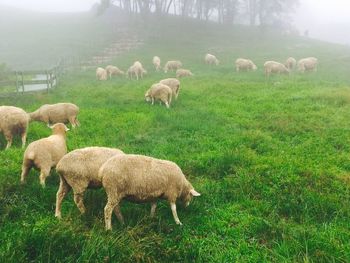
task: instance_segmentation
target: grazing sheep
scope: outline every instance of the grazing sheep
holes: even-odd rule
[[[159,57],[158,56],[154,56],[152,62],[157,72],[161,69],[161,61]]]
[[[35,167],[40,170],[40,184],[45,188],[45,182],[50,173],[51,168],[55,167],[62,157],[67,153],[66,140],[66,133],[69,129],[62,123],[58,123],[49,128],[53,129],[52,130],[52,135],[46,138],[41,139],[33,142],[29,144],[24,154],[22,167],[21,182],[24,183],[29,172],[32,167]]]
[[[10,148],[12,144],[13,137],[18,134],[21,135],[22,141],[22,148],[24,148],[26,143],[27,129],[29,121],[29,116],[23,109],[11,106],[0,106],[0,130],[4,135],[7,142],[6,149]]]
[[[152,105],[153,105],[155,100],[159,100],[165,104],[167,108],[169,108],[171,104],[172,98],[172,90],[169,86],[159,83],[155,83],[157,84],[153,84],[149,90],[145,93],[145,100],[148,102],[152,101]]]
[[[252,60],[240,58],[238,58],[235,62],[236,67],[236,71],[238,72],[243,71],[253,71],[257,70],[257,66],[252,62]]]
[[[217,57],[211,54],[206,54],[205,59],[205,63],[209,65],[219,65],[219,60],[216,58]]]
[[[168,78],[160,81],[159,83],[166,85],[172,89],[172,94],[174,98],[175,95],[175,99],[177,99],[179,94],[180,88],[180,81],[178,79],[174,78]]]
[[[70,103],[58,103],[56,104],[45,104],[35,111],[29,114],[31,121],[39,121],[44,122],[48,124],[63,123],[70,123],[73,128],[80,125],[79,120],[78,122],[77,116],[79,112],[79,107],[74,104]]]
[[[112,65],[108,65],[105,70],[106,70],[107,74],[108,74],[110,79],[111,79],[112,75],[118,76],[119,75],[125,75],[124,71],[121,70],[117,67]]]
[[[297,62],[296,62],[295,58],[291,57],[289,57],[286,61],[285,65],[288,70],[292,71],[295,67]]]
[[[143,75],[148,73],[147,72],[143,67],[142,64],[138,61],[137,61],[128,69],[127,73],[127,77],[128,76],[131,80],[134,75],[138,81],[139,78],[143,78]]]
[[[111,230],[111,217],[113,209],[118,219],[123,225],[124,221],[119,208],[119,203],[124,199],[135,202],[151,202],[151,218],[155,213],[157,199],[166,199],[170,204],[174,219],[177,225],[182,225],[177,215],[176,206],[177,199],[181,200],[187,207],[194,196],[200,196],[176,164],[170,161],[162,160],[140,155],[118,155],[113,157],[103,164],[99,171],[99,177],[101,178],[102,184],[107,194],[108,201],[104,209],[105,217],[105,224],[106,230]]]
[[[193,76],[193,74],[190,70],[184,69],[178,69],[176,72],[176,77],[179,78],[190,76]]]
[[[273,61],[268,61],[266,63],[265,61],[264,67],[265,71],[265,75],[268,77],[272,74],[270,73],[279,74],[289,74],[290,72],[286,67],[286,66],[281,63]]]
[[[98,176],[98,172],[103,163],[107,161],[110,158],[118,154],[123,154],[122,150],[103,147],[85,147],[87,148],[78,149],[68,153],[59,161],[56,167],[56,171],[58,172],[60,179],[60,185],[56,197],[56,210],[55,215],[57,218],[61,218],[61,204],[66,194],[72,189],[74,194],[74,201],[81,213],[85,213],[85,207],[83,201],[83,195],[87,188],[99,188],[103,186]]]
[[[100,67],[99,66],[96,70],[96,76],[97,80],[103,81],[101,80],[107,80],[107,71],[104,69]]]
[[[180,68],[182,67],[182,65],[181,61],[169,61],[165,64],[164,68],[164,72],[167,73],[169,71],[175,71]]]
[[[305,58],[298,61],[298,70],[302,73],[308,72],[311,71],[315,72],[317,71],[318,59],[314,57],[307,57],[309,58]]]

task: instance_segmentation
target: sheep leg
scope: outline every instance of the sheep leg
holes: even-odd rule
[[[181,225],[182,225],[182,224],[179,219],[177,213],[176,207],[176,203],[174,202],[170,202],[172,212],[174,220],[175,220],[176,224]]]
[[[45,187],[45,182],[47,177],[49,176],[50,172],[50,168],[41,168],[40,177],[39,175],[40,183],[41,184],[44,189]]]
[[[81,126],[80,125],[80,123],[78,119],[77,120],[77,116],[74,117],[74,122],[77,127]]]
[[[121,224],[124,225],[124,219],[122,214],[121,213],[120,208],[118,203],[114,208],[114,213]]]
[[[105,223],[105,229],[107,230],[111,230],[112,228],[111,224],[111,220],[112,212],[114,208],[118,203],[118,200],[113,199],[112,201],[110,197],[109,197],[106,205],[104,209]]]
[[[62,218],[61,213],[61,208],[62,202],[67,193],[70,191],[70,187],[63,177],[61,175],[60,177],[60,183],[59,188],[56,195],[56,204],[55,217],[58,217],[56,218],[60,219]]]
[[[151,100],[152,98],[152,105],[154,105],[154,98],[152,96]]]
[[[7,141],[6,149],[5,150],[9,149],[11,147],[13,138],[12,135],[13,134],[6,134],[5,137]]]
[[[22,141],[22,149],[26,148],[25,147],[27,134],[27,131],[25,131],[22,135],[21,137]]]
[[[86,210],[85,206],[83,202],[83,193],[74,193],[74,201],[78,208],[82,215],[83,214],[84,214]]]
[[[30,170],[32,167],[31,163],[29,161],[25,160],[23,163],[22,168],[21,178],[21,182],[22,184],[26,182],[25,181],[28,175]]]
[[[165,104],[168,109],[170,107],[168,101],[165,101]]]
[[[156,202],[152,202],[151,207],[151,212],[150,215],[152,219],[155,215],[156,207],[157,207],[157,203]]]

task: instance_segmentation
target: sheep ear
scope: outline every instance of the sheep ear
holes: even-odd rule
[[[65,126],[65,131],[69,131],[70,129],[69,128]]]
[[[197,197],[202,195],[196,191],[197,190],[191,189],[190,192],[192,196]]]
[[[47,127],[51,129],[53,129],[53,124],[52,126],[49,124],[47,124]]]

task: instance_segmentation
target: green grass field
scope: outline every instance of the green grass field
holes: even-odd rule
[[[128,153],[143,154],[176,162],[201,194],[188,208],[179,207],[178,212],[183,227],[175,226],[168,203],[161,201],[154,220],[149,217],[150,205],[141,205],[123,202],[121,209],[127,223],[124,227],[113,217],[113,232],[105,232],[103,214],[106,197],[103,190],[88,191],[85,196],[87,214],[81,217],[70,193],[63,203],[62,220],[58,221],[54,216],[56,192],[58,188],[58,177],[53,170],[45,189],[41,189],[37,171],[31,171],[27,185],[20,185],[21,162],[23,153],[19,139],[9,151],[0,151],[0,261],[5,262],[350,262],[350,121],[350,63],[349,48],[301,38],[288,38],[243,27],[229,29],[193,23],[186,26],[170,22],[151,26],[141,31],[146,44],[138,50],[118,56],[114,64],[125,70],[136,58],[144,64],[149,73],[143,81],[132,81],[120,78],[104,82],[96,82],[93,71],[69,73],[63,77],[60,87],[49,94],[40,93],[4,99],[0,99],[0,104],[18,106],[30,112],[45,103],[72,102],[80,107],[80,128],[70,131],[67,138],[69,150],[94,145],[116,147]],[[160,105],[151,106],[144,101],[143,95],[152,83],[174,75],[154,72],[151,63],[153,55],[159,55],[163,60],[180,59],[186,68],[191,69],[195,76],[181,80],[180,97],[169,110]],[[290,76],[275,76],[268,80],[264,77],[262,65],[265,60],[285,60],[289,55],[298,58],[315,55],[320,61],[319,72],[302,75],[295,73]],[[237,74],[234,70],[234,60],[239,57],[250,57],[258,66],[258,72]],[[30,142],[49,135],[49,130],[43,123],[31,123],[28,136]],[[215,53],[222,63],[217,68],[203,65],[203,58],[206,52]],[[4,149],[5,141],[1,136],[0,149]]]

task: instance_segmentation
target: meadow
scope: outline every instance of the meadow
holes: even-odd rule
[[[81,217],[70,193],[63,202],[61,222],[54,217],[55,201],[59,179],[53,170],[44,190],[39,186],[38,171],[31,171],[26,185],[19,184],[23,152],[18,139],[9,151],[0,150],[0,261],[5,262],[350,262],[350,142],[349,138],[350,90],[350,48],[299,37],[288,37],[244,27],[225,28],[210,24],[190,23],[171,19],[163,23],[156,23],[136,29],[145,42],[141,48],[119,55],[113,63],[124,70],[136,60],[142,61],[149,74],[141,81],[116,78],[103,82],[96,81],[93,70],[68,72],[62,79],[60,87],[48,94],[38,93],[0,99],[0,105],[15,105],[29,112],[46,103],[71,102],[79,106],[81,127],[70,131],[67,138],[68,150],[96,145],[121,148],[126,153],[143,154],[176,162],[201,195],[187,208],[179,207],[178,215],[184,225],[180,227],[174,223],[169,206],[166,202],[160,202],[154,219],[149,218],[150,205],[123,202],[121,209],[127,225],[121,226],[114,216],[112,233],[104,230],[103,209],[107,199],[103,189],[88,191],[85,196],[87,213]],[[146,104],[143,93],[155,82],[175,75],[154,72],[150,61],[155,54],[163,60],[178,59],[194,73],[194,77],[182,79],[179,98],[168,111],[164,106]],[[265,60],[283,61],[289,56],[300,57],[313,56],[320,58],[319,72],[302,75],[295,72],[289,76],[275,76],[265,79],[262,66]],[[234,60],[239,57],[250,57],[258,66],[257,72],[239,73],[234,72]],[[32,122],[29,128],[28,143],[46,136],[51,132],[43,123]],[[216,54],[221,63],[218,67],[209,67],[202,62],[207,52]],[[0,149],[4,149],[5,141],[1,134]]]

